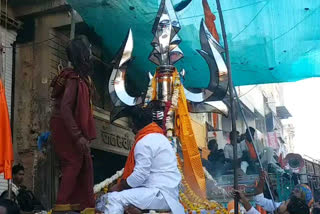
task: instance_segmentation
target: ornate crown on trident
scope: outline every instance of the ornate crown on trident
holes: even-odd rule
[[[228,84],[228,79],[227,77],[228,71],[222,54],[224,50],[213,36],[208,30],[202,19],[200,27],[200,38],[201,50],[197,50],[200,55],[204,58],[208,65],[210,72],[210,81],[208,87],[203,89],[189,89],[183,88],[188,102],[188,108],[189,112],[197,113],[212,112],[227,115],[229,110],[222,100],[226,95]],[[179,47],[181,40],[178,35],[181,26],[175,12],[172,4],[170,0],[162,0],[152,30],[154,38],[151,44],[154,48],[148,59],[158,66],[156,74],[160,73],[164,74],[168,73],[172,73],[175,69],[173,65],[183,57],[183,53]],[[130,29],[123,44],[117,54],[113,62],[114,66],[109,82],[109,90],[112,101],[115,107],[112,113],[111,121],[127,115],[123,111],[125,106],[132,106],[139,105],[144,103],[146,93],[138,97],[133,97],[128,94],[126,90],[126,86],[125,82],[128,62],[132,59],[133,43],[133,39],[132,30]],[[157,96],[158,100],[163,101],[173,92],[170,88],[170,84],[159,84],[163,87],[158,87],[158,93],[163,96]],[[159,78],[157,84],[162,83],[169,83],[163,79]],[[182,78],[186,74],[183,68],[179,74]],[[149,73],[150,81],[154,77]],[[170,75],[165,77],[170,79]]]

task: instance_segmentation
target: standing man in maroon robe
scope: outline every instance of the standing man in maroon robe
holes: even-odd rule
[[[53,113],[50,124],[53,138],[54,148],[60,162],[62,173],[62,177],[58,193],[56,204],[53,211],[57,212],[78,211],[85,211],[85,213],[94,213],[94,208],[95,204],[93,192],[93,169],[89,146],[91,140],[96,139],[96,133],[91,104],[91,97],[93,92],[91,80],[89,76],[93,70],[91,59],[91,55],[90,44],[85,36],[80,36],[70,42],[66,50],[69,60],[72,64],[73,68],[65,68],[53,81],[51,85],[53,89],[52,94],[52,98],[54,98],[54,106]]]

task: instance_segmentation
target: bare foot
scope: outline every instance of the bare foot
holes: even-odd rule
[[[123,213],[128,214],[142,214],[142,211],[134,206],[130,205],[131,206],[127,206],[125,209],[125,212]]]

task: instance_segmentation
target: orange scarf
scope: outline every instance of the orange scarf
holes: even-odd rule
[[[123,174],[122,179],[126,179],[131,175],[134,170],[135,165],[134,154],[134,150],[137,143],[144,137],[149,134],[154,133],[158,133],[163,134],[163,130],[155,123],[153,122],[142,129],[136,134],[135,138],[135,142],[132,147],[130,151],[125,165]]]
[[[250,156],[253,160],[256,160],[257,159],[257,155],[254,148],[253,144],[247,141],[246,140],[246,144],[248,148]]]

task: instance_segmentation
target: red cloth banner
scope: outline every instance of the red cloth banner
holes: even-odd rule
[[[0,79],[0,173],[4,173],[5,180],[6,179],[12,179],[12,165],[14,160],[13,155],[13,151],[12,140],[10,123],[7,103],[5,95],[5,90],[2,82]]]

